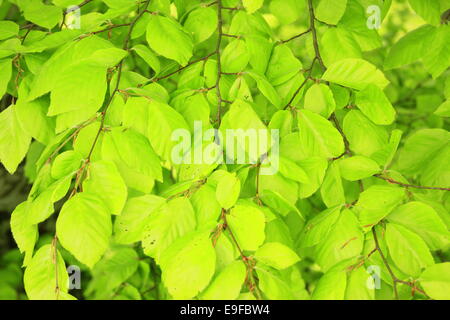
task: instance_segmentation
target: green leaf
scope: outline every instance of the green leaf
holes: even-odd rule
[[[423,58],[424,65],[428,72],[432,74],[433,78],[439,77],[450,65],[450,45],[447,40],[450,36],[450,25],[442,25],[433,32],[426,42],[428,49],[427,54]]]
[[[264,213],[254,206],[242,205],[238,204],[232,208],[229,214],[227,214],[227,222],[239,245],[242,250],[255,251],[264,241],[265,236],[264,232],[265,226],[265,218]]]
[[[95,291],[94,299],[110,299],[114,293],[113,290],[117,289],[120,285],[128,279],[137,271],[139,263],[139,258],[135,250],[131,248],[115,246],[106,252],[103,258],[97,263],[92,271],[93,279],[89,287],[89,291],[91,290]]]
[[[0,40],[2,40],[10,38],[17,35],[19,31],[19,27],[15,22],[11,21],[0,21]]]
[[[285,202],[289,203],[290,205],[295,207],[295,204],[298,198],[298,184],[294,181],[286,178],[278,172],[277,173],[269,175],[260,174],[259,179],[259,190],[261,194],[263,202],[264,200],[266,191],[270,191],[274,192],[283,198]],[[264,168],[264,166],[261,167]]]
[[[216,198],[216,193],[213,187],[208,184],[205,184],[199,189],[194,193],[190,199],[193,207],[196,214],[197,225],[197,229],[204,230],[210,230],[217,225],[217,221],[221,213],[221,206]]]
[[[376,124],[383,125],[388,125],[392,123],[395,119],[396,112],[392,105],[384,93],[378,86],[371,84],[356,94],[356,104],[361,111],[372,121]]]
[[[435,28],[428,25],[426,25],[409,32],[391,47],[386,58],[384,62],[384,66],[386,70],[396,68],[413,63],[421,58],[426,54],[428,50],[427,43],[428,39],[433,35]]]
[[[306,2],[302,1],[292,0],[271,0],[269,8],[270,8],[270,12],[274,14],[280,22],[281,24],[285,25],[293,23],[297,20],[302,16],[301,12],[306,12],[307,9]]]
[[[444,262],[446,263],[441,263],[430,266],[421,274],[420,279],[420,283],[424,289],[427,294],[433,299],[440,300],[450,300],[450,262]]]
[[[119,9],[122,7],[131,7],[136,5],[134,4],[136,4],[134,0],[103,0],[110,8]]]
[[[339,166],[338,162],[333,162],[329,166],[324,178],[320,191],[322,199],[325,204],[328,208],[345,203],[345,195],[341,177]]]
[[[143,234],[149,218],[151,214],[165,203],[165,199],[161,197],[153,195],[143,195],[145,196],[133,197],[128,199],[120,215],[115,219],[114,226],[114,237],[117,242],[123,244],[129,244],[140,241],[143,237]]]
[[[359,213],[359,218],[361,226],[366,227],[370,227],[376,224],[390,213],[394,208],[400,204],[405,196],[405,192],[402,188],[390,186],[373,185],[360,194],[359,200],[355,206],[355,210]]]
[[[302,160],[298,163],[303,170],[307,173],[309,181],[308,183],[301,182],[299,188],[299,192],[298,194],[301,199],[306,198],[310,196],[317,191],[320,187],[324,179],[328,164],[327,159],[319,157],[312,157],[308,159]]]
[[[216,255],[209,236],[209,232],[203,232],[201,233],[192,233],[175,241],[162,255],[160,264],[162,272],[162,281],[174,299],[190,299],[194,297],[208,285],[215,271]]]
[[[154,183],[154,178],[162,182],[162,175],[160,161],[146,138],[133,130],[128,130],[121,128],[115,128],[104,136],[102,144],[102,156],[105,160],[109,160],[114,162],[126,184],[131,188],[147,193],[152,190]]]
[[[322,77],[323,80],[329,81],[340,85],[359,90],[364,89],[368,84],[373,84],[383,89],[390,83],[385,77],[384,74],[373,65],[362,59],[351,58],[338,61],[329,66],[329,67]]]
[[[315,10],[315,15],[317,19],[321,21],[329,24],[336,25],[340,20],[344,14],[346,9],[347,0],[320,0],[320,1]]]
[[[333,269],[324,274],[319,280],[313,292],[312,297],[313,300],[344,300],[347,284],[347,277],[345,273],[340,270]]]
[[[90,164],[88,168],[88,177],[83,183],[83,190],[98,197],[103,200],[106,206],[111,214],[119,215],[124,207],[128,194],[126,185],[117,168],[113,162],[101,160]]]
[[[443,152],[449,144],[450,133],[448,131],[440,129],[423,129],[416,132],[407,138],[403,148],[400,151],[398,165],[399,170],[406,174],[416,174],[432,170],[433,159],[437,158],[439,154]]]
[[[68,296],[68,276],[63,258],[57,249],[52,247],[52,245],[44,245],[36,252],[24,273],[24,285],[28,298],[32,300],[48,300],[63,299]],[[58,293],[55,289],[57,284],[59,288]]]
[[[222,71],[228,73],[235,73],[243,71],[249,62],[249,55],[246,44],[244,40],[237,39],[232,41],[226,46],[221,55],[221,59]]]
[[[316,156],[328,158],[338,157],[340,155],[344,152],[344,145],[343,138],[335,127],[331,123],[321,116],[314,113],[308,110],[301,110],[298,115],[298,119],[300,134],[300,142],[307,155],[312,156]]]
[[[368,119],[358,110],[352,110],[344,117],[343,130],[349,142],[351,150],[358,154],[370,157],[376,152],[384,148],[388,142],[388,135],[386,130],[382,127],[376,125]]]
[[[195,132],[195,121],[201,121],[204,129],[210,125],[210,112],[211,114],[210,106],[207,100],[204,95],[200,94],[195,94],[185,99],[183,104],[177,107],[177,111],[182,115],[185,120],[191,131],[191,132]]]
[[[164,252],[174,241],[192,231],[196,229],[196,219],[194,211],[190,202],[187,198],[182,197],[171,200],[162,206],[156,211],[151,214],[146,222],[146,225],[142,240],[142,246],[144,250],[144,253],[154,258],[159,263]]]
[[[329,233],[334,226],[339,217],[341,210],[341,206],[336,206],[327,209],[316,215],[310,219],[301,233],[301,242],[302,247],[311,247],[326,239]]]
[[[64,204],[58,217],[56,225],[56,232],[61,245],[69,251],[81,262],[92,268],[100,259],[103,254],[109,246],[109,238],[112,232],[111,216],[102,200],[95,195],[85,192],[75,195]]]
[[[346,158],[339,162],[340,167],[340,171],[343,178],[350,181],[355,181],[363,179],[371,176],[379,172],[380,168],[378,164],[373,160],[369,158],[362,156],[355,156]]]
[[[11,78],[12,72],[12,60],[10,59],[6,59],[4,60],[0,60],[0,71],[1,69],[0,76],[0,97],[2,97],[6,93],[8,84]]]
[[[304,108],[319,114],[325,118],[329,118],[332,113],[334,112],[336,105],[331,89],[327,85],[323,84],[313,84],[307,91],[305,95]]]
[[[218,19],[217,14],[213,8],[209,7],[201,7],[190,12],[184,24],[184,28],[191,33],[195,43],[199,43],[204,41],[211,37],[214,32],[217,28],[217,23]]]
[[[348,275],[347,280],[347,286],[345,294],[345,300],[374,300],[375,296],[375,289],[370,288],[369,284],[371,280],[369,274],[364,267],[359,267],[361,268],[356,268],[352,270]]]
[[[413,10],[419,15],[427,22],[433,25],[438,25],[440,22],[440,6],[439,1],[427,0],[408,0],[409,3]]]
[[[284,137],[292,131],[293,118],[292,113],[287,110],[278,110],[272,117],[269,123],[268,128],[269,130],[278,129],[280,138]]]
[[[155,71],[155,75],[159,74],[161,70],[161,65],[159,60],[157,56],[147,47],[144,45],[140,44],[135,46],[132,49]]]
[[[387,220],[401,225],[416,233],[423,238],[423,239],[432,250],[440,249],[448,245],[450,241],[450,233],[445,224],[433,208],[422,202],[412,201],[397,208],[387,216]]]
[[[382,44],[382,40],[376,29],[370,28],[368,26],[368,21],[370,24],[370,18],[376,18],[373,16],[367,16],[367,10],[369,7],[369,3],[355,0],[347,0],[347,7],[344,15],[339,22],[339,27],[342,27],[351,33],[359,45],[362,51],[370,51],[379,48]],[[375,5],[382,8],[385,4],[377,2]]]
[[[241,187],[239,179],[233,175],[227,172],[227,173],[220,177],[220,179],[217,185],[216,194],[216,198],[219,203],[221,207],[227,210],[233,206],[234,206],[239,196]]]
[[[289,80],[295,76],[302,69],[302,64],[299,59],[297,59],[290,48],[286,45],[282,44],[277,46],[273,49],[267,69],[266,74],[267,79],[273,86],[277,86]]]
[[[358,43],[355,39],[352,33],[341,27],[327,29],[320,40],[321,49],[320,47],[321,56],[326,66],[329,66],[338,61],[349,58],[362,58],[361,50]]]
[[[189,128],[182,116],[176,111],[168,105],[154,101],[148,102],[147,100],[148,114],[148,127],[147,135],[156,153],[166,160],[172,160],[173,148],[177,143],[172,139],[172,135],[175,130],[189,130]]]
[[[86,64],[80,64],[67,69],[65,75],[61,75],[59,84],[54,87],[50,95],[51,102],[48,112],[48,116],[60,115],[72,111],[83,109],[88,109],[93,115],[102,105],[106,88],[106,84],[104,80],[106,76],[106,70],[102,67],[96,67]]]
[[[57,180],[63,177],[76,172],[81,166],[84,160],[81,154],[74,150],[70,150],[62,153],[57,156],[53,162],[51,169],[51,174],[52,178]]]
[[[60,8],[54,6],[48,5],[43,4],[40,0],[19,0],[18,5],[23,12],[25,19],[29,21],[45,28],[49,29],[53,28],[56,24],[62,20],[62,12]]]
[[[0,113],[0,126],[2,129],[0,132],[0,160],[3,164],[8,172],[12,174],[15,172],[18,166],[24,158],[29,148],[31,138],[28,133],[25,132],[17,118],[15,105],[11,105]]]
[[[233,300],[238,297],[245,279],[246,275],[246,268],[245,264],[241,261],[234,261],[226,266],[218,275],[214,277],[210,284],[199,296],[200,299],[207,300]]]
[[[351,258],[359,256],[361,254],[364,244],[364,235],[362,230],[359,225],[357,218],[353,212],[347,209],[344,209],[326,237],[319,243],[315,249],[316,262],[326,271],[339,262]]]
[[[384,167],[385,169],[390,165],[395,156],[402,137],[403,132],[397,129],[396,129],[391,132],[391,136],[387,145],[386,145],[381,149],[374,153],[371,158],[375,160],[378,163],[385,166]]]
[[[48,99],[44,98],[40,98],[30,102],[27,102],[21,98],[16,102],[16,115],[24,130],[35,139],[44,144],[48,144],[55,133],[55,121],[47,116],[48,106]]]
[[[54,210],[54,203],[62,199],[67,193],[69,189],[71,184],[72,177],[73,176],[69,175],[56,181],[51,184],[40,193],[32,202],[29,207],[28,222],[33,224],[37,224],[45,220],[53,214]]]
[[[310,182],[309,178],[307,174],[303,168],[287,158],[281,156],[279,159],[279,170],[282,175],[289,179],[291,179],[297,181],[301,183],[307,184]]]
[[[23,202],[17,206],[12,213],[10,221],[11,231],[14,238],[21,253],[25,253],[25,258],[23,264],[25,266],[27,265],[32,256],[35,243],[38,237],[38,229],[36,224],[32,224],[28,222],[28,214],[29,202]]]
[[[434,113],[435,114],[442,117],[450,117],[450,100],[447,100],[439,106],[438,109],[435,110]]]
[[[249,64],[252,66],[253,70],[260,74],[264,74],[267,70],[273,49],[273,44],[264,36],[252,34],[245,37],[245,41],[248,53],[249,53]]]
[[[223,136],[228,138],[224,142],[227,155],[230,159],[237,160],[237,163],[244,163],[242,159],[238,159],[239,154],[242,158],[242,151],[250,163],[256,163],[262,154],[266,153],[270,144],[266,141],[269,135],[266,131],[267,129],[254,110],[251,105],[241,100],[238,100],[233,103],[228,111],[224,116],[221,122],[220,130]],[[249,140],[255,135],[256,141],[260,144],[255,144],[255,140],[250,144]],[[266,132],[268,136],[259,137],[257,136],[262,132]],[[233,129],[232,134],[226,132],[230,129]]]
[[[300,259],[297,254],[288,247],[278,242],[268,242],[259,248],[255,253],[254,257],[259,261],[265,264],[278,269],[285,269],[298,262]]]
[[[193,42],[190,36],[177,21],[173,20],[173,19],[157,15],[152,15],[147,26],[146,37],[149,46],[157,53],[169,59],[175,60],[181,65],[186,65],[192,56],[193,54]]]
[[[425,242],[418,235],[399,225],[390,223],[386,227],[385,237],[390,256],[399,269],[406,274],[417,278],[421,273],[422,269],[434,264],[433,258]]]
[[[303,280],[298,272],[292,268],[285,270],[279,271],[260,265],[255,268],[256,270],[259,281],[258,285],[266,299],[275,300],[287,300],[310,299],[304,289]]]
[[[273,104],[276,108],[280,109],[281,107],[282,102],[281,98],[278,93],[269,81],[263,76],[255,72],[248,72],[249,74],[257,83],[258,90],[269,100],[271,104]]]
[[[250,14],[254,13],[256,11],[261,8],[264,2],[264,0],[243,0],[243,5],[247,12]]]

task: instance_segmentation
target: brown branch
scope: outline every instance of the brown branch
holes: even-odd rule
[[[377,174],[373,176],[376,177],[386,181],[392,184],[400,185],[401,186],[407,188],[427,189],[428,190],[437,190],[450,191],[450,188],[442,187],[433,187],[423,186],[408,184],[403,183],[395,180],[389,177],[386,177],[380,174]]]
[[[151,79],[151,82],[157,82],[170,77],[182,71],[192,65],[202,61],[206,61],[212,56],[216,54],[216,52],[213,52],[203,57],[188,63],[186,66],[181,67],[178,69],[170,73],[163,76],[157,78]],[[139,85],[142,86],[142,85],[143,84]]]
[[[222,4],[222,0],[217,0],[217,4],[218,8],[217,7],[218,23],[217,27],[218,33],[218,38],[216,46],[217,62],[217,77],[215,86],[216,88],[216,93],[218,101],[217,120],[218,126],[220,126],[221,120],[221,114],[222,98],[220,88],[220,82],[222,74],[221,63],[221,53],[220,49],[222,40],[223,32],[223,24],[222,11],[223,7]]]
[[[77,127],[75,131],[67,138],[63,141],[63,143],[56,148],[51,155],[47,158],[46,163],[50,163],[53,159],[64,146],[73,139],[74,139],[81,130],[90,124],[98,118],[98,115],[95,116]]]
[[[121,27],[128,26],[131,24],[129,23],[126,23],[122,24],[112,25],[104,29],[103,29],[89,33],[89,35],[93,35],[107,31],[109,31],[115,28]]]
[[[315,26],[315,17],[314,10],[312,2],[312,0],[308,0],[309,13],[310,17],[310,28],[312,33],[313,43],[314,48],[316,57],[323,69],[326,69],[321,56],[320,54],[318,41],[317,34]]]
[[[308,0],[309,13],[310,19],[310,25],[309,29],[305,32],[295,37],[298,37],[311,31],[313,40],[313,45],[315,52],[315,56],[310,67],[306,78],[305,79],[296,91],[293,96],[288,103],[284,108],[284,111],[291,106],[294,100],[301,90],[306,84],[308,80],[311,80],[311,76],[314,64],[316,60],[317,60],[323,69],[326,69],[320,54],[317,36],[317,33],[315,27],[315,20],[314,11],[312,3],[312,0]]]
[[[378,237],[376,233],[375,227],[372,228],[372,232],[374,239],[375,245],[375,249],[379,252],[380,256],[390,275],[392,279],[393,283],[393,287],[395,299],[399,299],[397,287],[397,278],[393,272],[385,256],[380,247]]]
[[[335,160],[336,160],[340,158],[345,154],[352,155],[352,153],[350,149],[350,145],[348,140],[344,132],[337,119],[335,114],[333,113],[330,117],[330,118],[333,122],[334,123],[337,130],[338,130],[342,137],[344,142],[345,149],[344,153],[339,156],[335,158],[332,159]]]
[[[55,290],[56,300],[58,300],[60,291],[58,275],[58,260],[57,243],[58,239],[56,235],[57,234],[55,234],[52,240],[51,246],[52,250],[52,263],[54,264],[55,270]]]
[[[87,162],[89,162],[96,144],[103,129],[105,123],[106,113],[113,100],[115,95],[119,90],[119,88],[122,72],[124,57],[118,64],[116,67],[118,70],[117,78],[115,87],[111,94],[103,112],[102,113],[102,117],[99,129],[95,137],[87,158]],[[133,20],[130,25],[128,33],[124,41],[123,50],[129,51],[129,44],[131,37],[132,32],[136,24],[145,12],[149,6],[150,0],[147,0],[144,4],[142,10],[139,10],[139,12]]]
[[[309,33],[310,31],[311,33],[311,28],[309,28],[309,29],[288,39],[284,40],[282,40],[278,41],[276,45],[280,45],[291,41],[301,37]]]
[[[378,237],[376,233],[375,227],[372,228],[372,232],[374,239],[375,245],[375,249],[370,253],[371,255],[374,251],[378,251],[383,262],[390,275],[393,282],[393,286],[394,294],[395,299],[398,300],[399,298],[397,286],[398,283],[406,285],[410,287],[411,287],[413,295],[415,291],[416,291],[422,294],[428,298],[431,299],[425,292],[416,286],[414,281],[411,282],[402,280],[397,277],[390,266],[388,261],[386,257],[382,251],[380,246],[379,243]]]
[[[225,7],[221,6],[222,9],[225,10],[234,11],[241,10],[244,8],[239,6],[233,7]],[[221,0],[219,1],[217,1],[217,3],[221,2]]]
[[[204,7],[209,7],[217,4],[217,1],[213,1],[215,2],[212,2],[208,4],[204,4]]]
[[[240,39],[242,37],[238,35],[236,35],[223,33],[222,36],[224,37],[228,37]]]
[[[240,255],[243,262],[246,266],[247,270],[247,275],[246,279],[247,285],[251,293],[255,293],[258,300],[262,300],[262,297],[257,286],[253,276],[254,264],[251,263],[251,258],[245,256],[235,236],[229,226],[227,221],[226,214],[227,216],[226,210],[222,208],[222,212],[221,217],[223,221],[224,225],[223,224],[223,229],[227,230],[229,234],[232,241],[238,250]]]
[[[308,70],[308,73],[304,80],[301,84],[297,89],[294,94],[291,98],[287,104],[284,108],[284,110],[285,110],[290,107],[291,107],[293,102],[302,89],[306,84],[310,78],[314,65],[315,61],[316,61],[316,57],[312,60],[311,66]]]

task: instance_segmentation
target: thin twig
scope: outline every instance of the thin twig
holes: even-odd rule
[[[217,0],[217,4],[218,26],[217,25],[218,33],[218,38],[216,46],[217,62],[217,73],[216,86],[215,84],[216,89],[216,93],[218,101],[217,120],[218,126],[220,126],[221,120],[221,113],[222,99],[220,86],[220,82],[222,73],[221,64],[221,51],[220,51],[223,33],[223,26],[222,11],[223,7],[222,4],[222,0]]]
[[[376,233],[375,227],[372,228],[372,233],[374,238],[375,246],[376,250],[379,252],[380,256],[388,271],[392,279],[393,283],[393,287],[395,299],[399,299],[397,287],[397,278],[393,272],[385,256],[380,247],[378,237]]]
[[[76,137],[81,130],[90,124],[98,118],[98,115],[95,116],[77,127],[75,131],[67,138],[63,141],[63,143],[56,148],[51,155],[47,158],[46,163],[50,163],[53,159],[64,146],[69,142]]]
[[[170,73],[163,76],[157,78],[151,79],[151,82],[157,82],[170,77],[182,71],[192,65],[202,61],[206,61],[212,56],[216,54],[216,52],[213,52],[203,57],[196,60],[190,62],[186,65],[182,67],[181,67],[174,71]]]
[[[350,145],[348,140],[344,132],[337,119],[335,114],[333,113],[330,117],[330,118],[333,122],[334,123],[337,130],[338,130],[342,137],[344,142],[345,149],[344,153],[339,156],[335,158],[332,159],[335,160],[336,160],[340,158],[345,154],[352,155],[352,153],[350,149]]]
[[[58,300],[60,291],[58,275],[58,261],[57,242],[58,240],[56,234],[55,234],[52,240],[51,246],[52,250],[52,263],[54,264],[55,272],[55,290],[56,300]]]
[[[442,187],[433,187],[423,186],[408,184],[403,183],[395,180],[389,177],[386,177],[380,174],[377,174],[373,176],[376,177],[386,181],[392,184],[400,185],[401,186],[407,188],[427,189],[430,190],[437,190],[450,191],[450,188]]]
[[[223,221],[224,225],[223,224],[223,229],[227,230],[230,236],[232,241],[238,250],[240,254],[241,258],[247,269],[247,276],[246,280],[248,288],[249,288],[250,292],[255,293],[258,300],[262,300],[262,297],[253,275],[254,268],[254,264],[250,262],[250,258],[244,255],[243,251],[240,246],[238,242],[227,221],[226,214],[227,216],[226,210],[222,208],[222,213],[221,217]]]
[[[103,129],[105,123],[106,113],[113,100],[114,96],[118,92],[121,78],[124,58],[123,58],[116,67],[118,70],[116,84],[114,89],[111,94],[103,112],[102,113],[102,117],[99,129],[95,137],[87,158],[87,162],[89,162],[96,144]],[[142,16],[145,12],[149,6],[150,0],[148,0],[144,3],[143,7],[131,23],[129,29],[128,33],[124,41],[123,48],[124,50],[129,51],[129,44],[131,37],[132,32],[137,22]]]
[[[312,34],[313,40],[313,44],[315,52],[316,57],[323,69],[325,69],[325,66],[323,62],[322,58],[320,54],[318,41],[317,34],[315,26],[315,17],[314,10],[312,2],[312,0],[308,0],[309,13],[310,17],[310,27]]]
[[[317,58],[315,57],[312,62],[311,65],[312,66],[308,69],[308,73],[304,80],[301,84],[297,89],[294,94],[284,108],[284,110],[285,110],[290,107],[291,107],[293,102],[302,89],[310,79],[310,76],[312,72],[314,65],[315,62]]]
[[[311,28],[309,28],[309,29],[288,39],[286,40],[281,40],[277,42],[277,45],[280,45],[291,41],[301,37],[311,32]]]
[[[89,33],[89,35],[93,35],[98,34],[103,32],[112,30],[112,29],[120,27],[128,26],[131,24],[129,23],[126,23],[122,24],[112,25],[106,28],[96,31]]]
[[[402,280],[397,277],[390,266],[388,261],[381,249],[379,242],[378,237],[376,233],[375,227],[373,227],[372,232],[374,239],[375,245],[375,249],[370,253],[372,254],[374,250],[378,251],[382,260],[392,279],[393,284],[394,296],[397,301],[399,298],[397,286],[398,283],[400,283],[408,286],[411,287],[413,295],[415,291],[416,291],[422,294],[428,298],[431,299],[425,292],[416,286],[414,280],[413,282],[407,281]]]

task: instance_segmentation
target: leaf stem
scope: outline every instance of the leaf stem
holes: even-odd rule
[[[428,190],[437,190],[450,191],[450,188],[446,187],[433,187],[423,186],[417,185],[407,184],[397,181],[392,178],[384,176],[380,174],[377,174],[373,176],[383,180],[384,180],[392,184],[400,185],[401,186],[407,188],[427,189]]]

